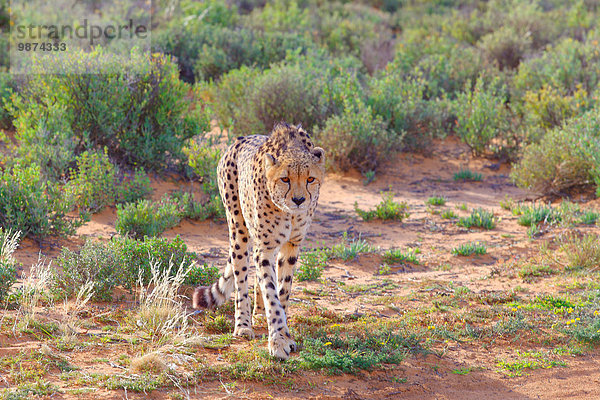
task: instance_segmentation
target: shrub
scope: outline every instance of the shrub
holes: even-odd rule
[[[65,197],[59,185],[48,182],[42,177],[40,166],[34,164],[27,167],[18,164],[0,173],[0,225],[7,229],[22,231],[23,236],[31,236],[38,239],[42,239],[52,234],[65,235],[73,234],[76,228],[85,222],[85,216],[73,217],[67,215],[72,208],[72,204]]]
[[[600,55],[597,50],[597,40],[590,36],[584,43],[570,38],[566,38],[553,45],[548,47],[541,57],[532,58],[521,64],[517,73],[514,78],[515,89],[522,91],[529,90],[536,91],[547,85],[558,89],[564,94],[573,94],[580,88],[590,93],[596,88],[600,78]]]
[[[521,35],[516,32],[510,27],[504,26],[494,32],[482,37],[479,46],[486,54],[489,59],[497,64],[500,70],[507,69],[513,69],[517,68],[520,62],[531,45],[531,38],[527,35]]]
[[[483,154],[489,151],[495,154],[501,154],[513,151],[517,144],[514,137],[510,137],[511,129],[510,123],[511,116],[506,104],[506,97],[503,93],[506,87],[500,85],[498,78],[486,85],[484,79],[479,77],[472,92],[467,88],[465,92],[459,94],[456,103],[456,113],[457,117],[456,132],[463,141],[477,154]]]
[[[229,24],[220,26],[208,23],[203,19],[192,20],[188,18],[188,23],[177,20],[169,27],[156,35],[156,47],[161,51],[175,56],[178,60],[183,77],[188,81],[197,80],[217,80],[226,73],[244,66],[256,66],[261,69],[284,59],[288,51],[299,51],[303,52],[312,47],[312,43],[301,36],[287,32],[265,32],[261,30],[236,27]]]
[[[7,106],[10,101],[12,93],[15,89],[15,81],[9,72],[0,72],[0,128],[5,129],[9,129],[12,125],[12,117]],[[0,38],[0,48],[4,45],[3,41]]]
[[[344,112],[340,115],[334,115],[328,119],[323,129],[316,132],[317,140],[321,146],[328,149],[327,163],[335,168],[345,170],[353,167],[362,172],[375,170],[390,151],[391,145],[384,121],[378,115],[374,116],[370,107],[361,102],[354,104],[346,102]]]
[[[141,239],[146,236],[156,236],[166,230],[178,225],[182,217],[178,204],[168,199],[164,199],[160,202],[153,202],[146,200],[140,200],[134,203],[130,203],[123,205],[117,204],[117,219],[115,225],[117,232],[122,235],[130,235],[138,239]]]
[[[213,276],[219,272],[212,267],[194,265],[197,255],[187,251],[187,246],[180,237],[176,236],[173,240],[155,237],[145,237],[141,240],[125,237],[113,238],[113,245],[119,254],[119,268],[122,272],[121,284],[130,287],[134,286],[140,276],[143,283],[147,284],[151,277],[151,264],[154,263],[161,271],[167,269],[171,260],[173,265],[191,267],[185,280],[191,284],[201,283],[203,281],[214,281]]]
[[[424,99],[425,81],[420,78],[410,78],[393,72],[384,74],[378,79],[371,80],[370,87],[369,104],[372,108],[373,113],[384,121],[391,132],[395,134],[390,143],[399,150],[405,145],[412,147],[420,147],[433,137],[436,130],[434,116],[434,110],[429,102]]]
[[[58,61],[58,70],[65,73],[43,74],[46,64],[35,65],[33,72],[41,72],[27,81],[19,98],[15,100],[13,111],[15,115],[16,137],[19,142],[19,154],[25,156],[33,150],[41,155],[40,160],[27,156],[46,168],[47,160],[53,161],[53,178],[73,159],[72,151],[106,147],[111,158],[132,165],[136,165],[151,169],[159,169],[171,160],[179,158],[184,140],[210,127],[205,107],[189,86],[179,80],[176,65],[167,57],[155,54],[151,57],[133,52],[130,60],[125,61],[105,55],[100,48],[88,53],[75,53],[67,59]],[[102,74],[92,73],[101,70]]]
[[[202,265],[194,263],[190,267],[185,279],[185,283],[189,285],[200,286],[209,286],[216,282],[220,275],[219,268],[213,265],[209,266],[205,263]]]
[[[558,194],[577,186],[593,183],[600,184],[600,144],[597,140],[600,136],[600,113],[598,108],[594,108],[581,116],[568,122],[564,126],[553,129],[546,133],[538,143],[532,143],[523,149],[521,160],[514,166],[511,175],[518,186],[537,190],[546,194]]]
[[[219,195],[217,172],[217,168],[222,152],[220,148],[209,141],[197,142],[199,141],[190,141],[189,145],[183,149],[188,158],[188,164],[192,169],[202,180],[202,188],[204,193],[208,196],[208,200],[203,204],[198,204],[189,196],[182,195],[179,201],[185,213],[186,217],[194,219],[205,219],[211,216],[220,217],[224,217],[225,211]]]
[[[590,103],[587,98],[588,96],[587,92],[580,87],[571,95],[563,95],[560,90],[549,86],[544,86],[537,91],[527,91],[523,97],[526,122],[531,126],[536,127],[546,130],[560,126],[564,121],[585,111]]]
[[[121,183],[117,188],[117,201],[120,203],[129,203],[148,198],[153,192],[151,185],[150,179],[143,169],[136,169],[132,175],[125,177]]]
[[[485,244],[477,242],[475,243],[469,242],[452,249],[452,254],[460,256],[469,256],[474,254],[478,255],[482,255],[486,254],[487,250]]]
[[[481,208],[473,209],[470,216],[460,218],[457,224],[460,226],[467,228],[475,227],[487,229],[491,229],[495,228],[496,224],[496,219],[493,213],[488,211]]]
[[[452,210],[444,210],[441,214],[441,218],[446,219],[453,219],[458,218],[458,215]]]
[[[103,153],[86,151],[80,154],[77,158],[77,170],[70,170],[71,179],[65,186],[66,195],[72,198],[73,203],[81,209],[87,211],[96,212],[115,202],[116,194],[116,187],[115,189],[117,169],[109,160],[106,148]]]
[[[404,202],[398,203],[393,200],[394,196],[393,192],[389,191],[390,192],[381,192],[382,197],[382,201],[376,206],[375,210],[365,211],[359,208],[357,203],[355,203],[355,210],[360,217],[365,221],[369,221],[373,219],[390,220],[396,220],[401,221],[409,216],[408,209],[408,205]]]
[[[58,287],[63,290],[69,295],[77,294],[81,288],[89,282],[93,282],[94,299],[111,301],[113,288],[122,283],[122,278],[121,273],[119,256],[112,243],[104,243],[87,240],[77,253],[65,248],[63,248],[57,262],[62,269],[62,273],[55,276],[55,282]]]
[[[91,281],[94,286],[94,298],[101,300],[111,300],[113,289],[117,286],[131,288],[139,283],[148,284],[152,277],[152,268],[175,274],[176,270],[168,270],[170,265],[182,266],[192,276],[186,276],[186,282],[190,284],[212,284],[218,276],[218,271],[215,267],[199,266],[195,264],[196,255],[187,251],[187,247],[178,235],[172,241],[162,238],[153,238],[145,237],[143,241],[125,237],[121,238],[115,238],[108,242],[101,242],[89,240],[77,251],[72,251],[64,247],[57,261],[63,272],[56,272],[54,278],[55,286],[63,290],[69,295],[77,294],[82,286]]]

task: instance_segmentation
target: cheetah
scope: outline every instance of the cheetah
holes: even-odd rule
[[[192,300],[194,309],[217,307],[228,300],[235,286],[235,324],[234,335],[254,339],[250,310],[251,304],[248,292],[248,272],[251,248],[256,268],[256,278],[253,315],[255,320],[265,313],[268,326],[268,347],[271,355],[284,360],[288,359],[291,352],[296,350],[296,345],[289,332],[286,316],[292,284],[294,267],[297,262],[301,243],[306,235],[318,202],[319,192],[325,173],[325,153],[323,149],[314,146],[308,133],[300,126],[278,123],[269,136],[257,135],[237,138],[220,160],[217,170],[220,194],[226,211],[230,245],[228,262],[223,274],[216,283],[209,287],[196,287]]]

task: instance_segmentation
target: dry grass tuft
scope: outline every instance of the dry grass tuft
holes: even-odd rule
[[[152,352],[144,355],[140,357],[135,358],[131,360],[130,368],[132,372],[140,372],[138,373],[148,372],[156,374],[166,373],[169,369],[162,356],[159,352]]]
[[[188,326],[188,316],[183,303],[185,297],[178,294],[179,289],[183,283],[191,266],[187,267],[182,263],[172,276],[173,264],[170,260],[169,267],[161,270],[160,263],[153,260],[150,264],[151,279],[148,285],[144,286],[141,274],[138,281],[140,286],[139,297],[139,308],[135,317],[135,326],[144,332],[151,340],[153,344],[163,344],[170,338],[174,339],[183,334]]]

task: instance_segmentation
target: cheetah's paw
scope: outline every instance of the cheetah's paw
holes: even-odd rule
[[[237,327],[234,331],[233,335],[235,336],[242,337],[247,338],[245,339],[251,340],[255,338],[255,335],[252,328],[246,327]]]
[[[296,351],[297,347],[296,343],[291,337],[287,337],[279,332],[275,338],[269,338],[269,351],[271,355],[282,360],[287,360],[290,356],[290,352]]]

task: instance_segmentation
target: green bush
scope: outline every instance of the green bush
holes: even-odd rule
[[[515,140],[511,135],[511,115],[506,103],[507,99],[503,93],[505,89],[497,78],[487,85],[484,79],[479,77],[472,92],[467,88],[465,92],[459,94],[456,103],[456,113],[457,117],[456,132],[463,141],[477,154],[483,154],[489,151],[495,154],[502,154],[513,151],[517,144]]]
[[[77,169],[70,172],[71,178],[65,186],[66,195],[71,197],[74,203],[80,208],[87,211],[96,212],[115,202],[116,194],[116,179],[117,169],[109,160],[106,147],[104,153],[98,152],[90,152],[86,151],[80,154],[77,158]]]
[[[12,125],[12,117],[9,111],[9,105],[11,101],[11,96],[15,89],[15,82],[14,78],[10,73],[4,72],[0,72],[0,128],[5,129],[9,129]],[[0,40],[0,48],[4,44],[2,40]]]
[[[154,202],[147,200],[140,200],[134,203],[130,203],[123,205],[117,204],[117,219],[115,225],[117,232],[122,235],[129,235],[140,240],[146,236],[156,236],[169,229],[178,225],[182,217],[181,212],[177,203],[166,198],[158,202]]]
[[[598,50],[598,41],[592,37],[583,42],[566,38],[548,47],[541,57],[532,58],[521,64],[514,78],[515,89],[523,91],[529,90],[536,91],[547,85],[557,89],[566,94],[572,94],[581,88],[590,94],[596,88],[600,79],[600,54]]]
[[[82,286],[86,285],[89,282],[93,282],[94,298],[100,300],[111,301],[113,288],[122,283],[123,279],[119,259],[119,255],[111,242],[105,243],[89,240],[76,252],[72,251],[67,248],[63,248],[60,255],[57,260],[57,264],[62,268],[62,272],[56,274],[55,279],[56,286],[61,289],[68,295],[77,294]]]
[[[348,100],[344,112],[340,115],[334,115],[328,119],[323,129],[315,132],[318,143],[328,150],[327,159],[328,164],[336,169],[347,170],[352,167],[356,168],[362,172],[375,171],[377,167],[389,153],[391,149],[391,145],[388,132],[385,124],[381,117],[373,114],[371,107],[361,102],[352,103]]]
[[[397,149],[407,146],[412,148],[421,147],[431,139],[437,129],[434,110],[432,103],[424,99],[424,92],[427,88],[424,79],[407,77],[396,73],[384,73],[381,77],[370,81],[370,92],[368,101],[374,114],[382,119],[386,124],[389,130],[394,133],[393,140],[393,146]]]
[[[219,25],[209,23],[204,19],[193,19],[187,18],[187,24],[178,19],[166,29],[157,33],[155,42],[157,49],[175,56],[178,60],[183,77],[188,81],[197,80],[202,81],[217,80],[226,73],[244,66],[255,66],[262,69],[285,58],[288,51],[304,51],[313,46],[310,41],[305,39],[301,36],[287,32],[265,32],[261,30],[233,26],[229,24]]]
[[[510,27],[504,26],[494,32],[482,37],[479,46],[485,53],[488,59],[496,63],[500,70],[517,68],[520,62],[524,57],[531,45],[531,40],[529,35],[521,35],[516,32]]]
[[[197,142],[199,141],[190,141],[184,151],[188,158],[188,164],[192,169],[202,180],[202,190],[208,197],[208,201],[203,204],[194,203],[192,198],[182,196],[179,200],[186,213],[186,217],[194,219],[205,219],[211,216],[222,217],[226,214],[220,198],[218,187],[217,169],[218,163],[222,155],[221,149],[209,141]]]
[[[587,92],[580,87],[571,95],[563,95],[560,90],[549,86],[545,86],[537,91],[527,91],[523,98],[525,118],[527,123],[534,128],[538,127],[545,131],[560,126],[566,120],[572,117],[579,115],[588,109],[593,103],[589,101]]]
[[[125,177],[121,183],[117,188],[117,201],[120,203],[129,203],[148,198],[153,192],[151,185],[150,179],[143,169],[136,169],[132,175]]]
[[[85,215],[80,214],[77,218],[68,215],[72,208],[72,203],[66,198],[60,186],[45,180],[42,176],[40,167],[34,164],[27,167],[18,164],[0,173],[0,225],[6,229],[23,232],[23,236],[29,236],[39,239],[55,234],[60,235],[72,235],[76,228],[85,222]]]
[[[179,80],[177,66],[167,57],[155,54],[151,57],[133,52],[130,60],[124,61],[107,55],[99,49],[89,53],[76,53],[56,66],[63,73],[51,74],[42,73],[47,66],[41,63],[34,66],[33,72],[42,72],[27,81],[20,95],[15,97],[13,109],[14,114],[19,155],[41,165],[46,175],[56,179],[73,160],[75,151],[106,147],[111,158],[120,162],[152,169],[161,169],[168,161],[178,159],[181,155],[181,148],[186,139],[209,128],[209,120],[206,108],[199,99],[198,93]],[[103,74],[95,73],[100,68]]]
[[[152,262],[160,264],[161,270],[168,269],[170,260],[174,266],[178,267],[183,263],[185,268],[191,267],[190,273],[193,275],[186,277],[190,284],[194,284],[194,280],[205,281],[211,283],[216,280],[214,270],[208,267],[202,270],[197,266],[192,266],[197,257],[195,253],[188,252],[186,245],[180,237],[176,236],[173,240],[155,237],[144,237],[142,241],[127,237],[119,237],[113,238],[113,245],[119,256],[119,265],[118,269],[122,271],[121,276],[121,284],[127,287],[135,286],[140,275],[144,284],[148,283],[151,277],[150,263]]]
[[[187,247],[179,236],[171,241],[163,238],[153,238],[145,237],[142,241],[126,237],[116,238],[108,242],[100,242],[89,240],[77,251],[72,251],[64,247],[56,263],[62,269],[56,272],[54,279],[55,285],[69,295],[77,294],[79,289],[88,282],[94,282],[94,298],[100,300],[111,300],[113,289],[117,286],[132,288],[138,284],[140,277],[143,284],[148,284],[151,278],[150,263],[156,263],[163,271],[169,267],[169,262],[178,267],[183,264],[184,268],[190,269],[186,282],[190,284],[212,284],[218,277],[218,269],[214,267],[200,266],[195,265],[196,255],[187,251]]]
[[[189,272],[186,276],[185,283],[189,285],[198,286],[209,286],[216,282],[220,275],[219,268],[213,265],[209,267],[206,263],[202,264],[204,265],[196,264],[191,265]]]
[[[537,190],[547,194],[553,193],[558,194],[577,186],[595,183],[596,185],[600,185],[600,112],[599,108],[594,108],[581,116],[566,123],[561,127],[554,128],[545,134],[538,143],[530,144],[523,149],[521,160],[514,166],[511,175],[518,186]]]

